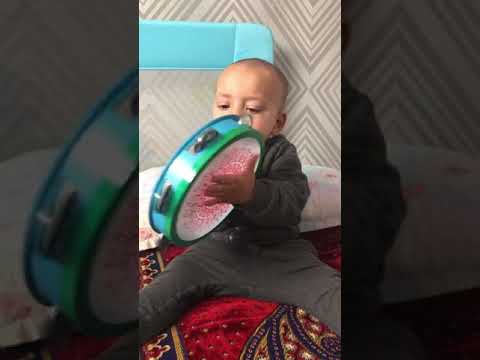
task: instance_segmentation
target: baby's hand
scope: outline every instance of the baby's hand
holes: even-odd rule
[[[212,184],[206,188],[205,195],[211,198],[204,202],[205,205],[210,206],[219,203],[228,203],[238,205],[247,203],[252,199],[255,182],[255,166],[258,156],[254,156],[249,161],[245,170],[240,175],[217,175],[212,177]]]

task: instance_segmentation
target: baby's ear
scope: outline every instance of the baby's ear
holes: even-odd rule
[[[287,114],[282,112],[278,115],[276,123],[274,129],[277,134],[281,132],[285,126],[287,119]]]

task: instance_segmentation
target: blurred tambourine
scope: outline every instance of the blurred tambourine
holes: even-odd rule
[[[24,272],[29,289],[37,300],[43,304],[56,307],[78,328],[86,333],[112,335],[122,333],[137,324],[138,292],[138,158],[139,154],[138,125],[138,69],[126,76],[94,109],[61,152],[38,195],[29,219],[24,250]]]
[[[212,176],[223,174],[239,174],[245,169],[250,159],[254,156],[258,156],[255,169],[259,168],[263,153],[263,144],[262,135],[250,126],[252,121],[248,115],[240,117],[235,115],[227,115],[211,121],[197,131],[176,151],[167,164],[154,188],[150,202],[149,219],[151,227],[156,231],[163,234],[168,240],[177,245],[184,246],[190,245],[199,240],[216,228],[229,214],[234,208],[232,204],[222,203],[210,206],[203,205],[207,198],[204,194],[204,190],[211,182]]]

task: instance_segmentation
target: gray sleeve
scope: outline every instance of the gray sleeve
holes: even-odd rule
[[[289,143],[279,150],[279,152],[271,164],[267,177],[256,179],[253,199],[247,204],[238,206],[238,209],[252,221],[255,225],[272,227],[279,226],[294,226],[299,224],[301,219],[301,214],[310,194],[307,177],[302,171],[300,161],[295,146]]]

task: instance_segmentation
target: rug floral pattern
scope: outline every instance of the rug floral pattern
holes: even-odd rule
[[[226,359],[257,360],[340,359],[341,349],[341,339],[317,319],[311,316],[301,309],[294,306],[279,304],[234,297],[221,297],[204,301],[183,315],[177,324],[142,347],[144,360],[205,360]],[[140,288],[147,286],[164,267],[176,256],[182,253],[184,249],[169,245],[164,251],[149,250],[141,252],[139,260],[140,272]],[[150,236],[143,230],[140,235]]]

